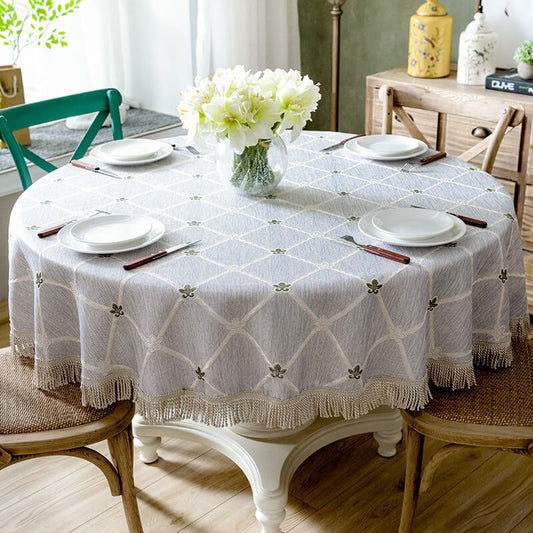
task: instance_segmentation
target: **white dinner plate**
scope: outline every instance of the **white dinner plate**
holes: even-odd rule
[[[161,142],[149,139],[122,139],[106,143],[100,146],[100,152],[104,155],[120,161],[133,161],[150,159],[154,157],[157,152],[161,149]]]
[[[133,244],[114,245],[92,245],[79,241],[72,236],[71,231],[73,224],[70,224],[62,228],[57,234],[59,243],[65,247],[78,252],[92,254],[107,254],[127,252],[139,249],[147,246],[159,240],[165,233],[164,223],[150,218],[151,222],[151,228],[150,232],[138,241]]]
[[[390,134],[386,135],[373,135],[363,136],[353,140],[358,147],[371,155],[384,156],[395,156],[410,155],[419,148],[419,141],[411,137]]]
[[[402,160],[418,156],[424,154],[428,149],[427,145],[423,142],[417,139],[414,140],[417,142],[417,148],[413,151],[406,154],[389,156],[374,154],[360,147],[357,142],[360,138],[349,140],[345,145],[345,149],[359,156],[369,159],[387,161]]]
[[[104,153],[102,150],[102,145],[95,147],[90,153],[90,155],[101,161],[112,165],[123,166],[134,166],[152,163],[168,157],[173,151],[173,147],[167,143],[160,142],[160,148],[156,153],[149,157],[143,159],[133,160],[121,160]]]
[[[122,246],[134,243],[146,236],[150,231],[152,227],[152,220],[146,217],[142,217],[130,215],[115,215],[111,214],[87,218],[73,223],[70,232],[72,237],[81,242],[95,246]]]
[[[450,230],[438,236],[427,239],[413,240],[397,238],[393,237],[382,232],[374,226],[372,219],[375,213],[368,213],[359,219],[359,228],[363,234],[370,238],[391,244],[408,247],[426,247],[442,245],[458,240],[466,233],[466,226],[463,221],[456,217],[453,217],[454,224]]]
[[[382,232],[395,238],[414,240],[427,239],[436,237],[443,234],[451,229],[454,224],[454,217],[446,213],[430,209],[421,209],[409,207],[407,208],[396,208],[386,209],[373,214],[372,221],[375,227]]]

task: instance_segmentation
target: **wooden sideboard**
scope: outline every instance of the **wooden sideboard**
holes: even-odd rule
[[[366,116],[365,133],[370,134],[382,133],[382,103],[379,96],[379,89],[386,84],[394,89],[395,102],[403,106],[430,143],[432,148],[445,151],[451,155],[458,155],[482,140],[471,133],[477,128],[485,128],[492,132],[499,117],[501,110],[507,105],[519,104],[525,109],[525,117],[523,123],[505,136],[496,159],[493,175],[502,180],[512,194],[515,195],[515,182],[520,181],[533,186],[533,158],[529,157],[531,145],[531,125],[533,121],[533,95],[523,95],[486,89],[482,86],[470,86],[457,83],[455,69],[445,78],[434,79],[410,77],[404,68],[399,68],[367,76],[366,92]],[[408,135],[407,129],[397,120],[393,120],[393,133]],[[533,251],[533,230],[530,235],[524,234],[527,246]],[[522,211],[525,195],[520,198],[515,197],[517,211]],[[472,163],[480,165],[483,157],[479,155]]]

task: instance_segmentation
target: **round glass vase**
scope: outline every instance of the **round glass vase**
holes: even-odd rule
[[[240,192],[251,195],[266,195],[273,191],[281,180],[286,170],[288,162],[286,144],[278,134],[271,139],[260,140],[256,145],[245,147],[241,155],[234,152],[228,140],[220,141],[217,147],[217,170],[222,179],[229,183]]]

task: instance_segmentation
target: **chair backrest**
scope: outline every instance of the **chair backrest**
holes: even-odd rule
[[[22,185],[24,190],[32,184],[30,173],[27,166],[26,159],[48,172],[54,171],[57,167],[25,147],[20,145],[13,134],[14,131],[67,118],[97,112],[96,116],[74,152],[70,160],[79,159],[84,156],[107,117],[110,116],[114,139],[122,139],[122,129],[120,119],[119,107],[122,101],[122,97],[118,90],[110,88],[70,95],[33,103],[25,104],[4,109],[0,109],[0,138],[7,146],[14,160]]]
[[[515,127],[521,124],[525,116],[525,112],[523,106],[513,105],[507,105],[502,109],[495,128],[493,132],[488,135],[473,147],[458,155],[457,157],[465,161],[470,161],[483,152],[486,152],[481,166],[482,171],[483,170],[491,174],[494,167],[494,162],[504,137],[508,133]],[[424,142],[430,146],[430,144],[426,138],[403,107],[396,102],[394,98],[394,89],[389,86],[382,86],[380,90],[380,97],[383,102],[382,131],[385,135],[392,133],[392,125],[393,115],[395,114],[403,125],[404,125],[411,136]]]

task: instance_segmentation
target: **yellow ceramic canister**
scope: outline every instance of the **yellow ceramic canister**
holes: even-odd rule
[[[429,0],[418,8],[417,13],[410,18],[408,74],[415,77],[428,78],[439,78],[449,75],[450,69],[453,18],[447,12],[438,0]]]

